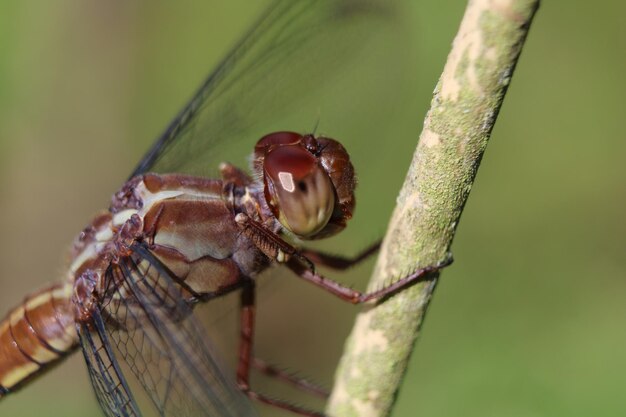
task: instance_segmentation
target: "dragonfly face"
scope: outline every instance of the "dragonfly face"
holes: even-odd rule
[[[109,210],[97,216],[75,241],[72,262],[61,282],[32,295],[10,313],[0,328],[0,397],[8,395],[71,351],[81,350],[101,407],[108,416],[133,416],[141,414],[128,378],[141,386],[158,414],[170,416],[244,416],[256,414],[248,398],[248,369],[252,366],[251,345],[242,342],[238,372],[225,370],[209,347],[191,309],[195,304],[234,290],[242,290],[242,333],[251,332],[254,277],[271,262],[283,263],[304,279],[319,285],[320,277],[313,274],[312,261],[338,266],[348,264],[293,247],[286,237],[293,235],[305,241],[332,236],[343,230],[354,212],[356,180],[351,160],[341,143],[327,137],[282,131],[261,137],[253,151],[252,177],[231,164],[221,165],[219,174],[208,176],[207,171],[226,161],[231,141],[239,155],[250,150],[241,146],[279,128],[305,132],[312,125],[323,100],[314,96],[338,79],[337,73],[362,53],[373,54],[372,39],[395,25],[396,5],[386,1],[278,0],[264,13],[254,27],[200,87],[184,110],[176,117],[135,168],[128,181],[114,197]],[[362,301],[359,294],[337,286],[327,290],[354,303]],[[347,113],[358,119],[358,103],[349,102]],[[326,111],[323,120],[345,117]]]
[[[354,189],[356,185],[353,168],[347,152],[339,142],[328,138],[316,138],[312,135],[301,135],[291,132],[280,132],[264,136],[255,147],[254,167],[257,175],[262,176],[264,183],[264,196],[274,215],[287,230],[304,239],[310,239],[327,237],[338,232],[344,228],[347,220],[351,218],[354,205]]]

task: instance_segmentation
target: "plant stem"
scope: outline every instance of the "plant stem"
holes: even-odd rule
[[[533,17],[540,0],[470,0],[438,84],[410,167],[399,195],[368,290],[377,289],[423,266],[435,264],[444,259],[449,251],[460,216],[467,199]],[[327,409],[327,415],[335,417],[376,417],[389,416],[427,309],[437,282],[437,276],[417,284],[376,305],[367,306],[358,316],[336,373],[335,385]]]

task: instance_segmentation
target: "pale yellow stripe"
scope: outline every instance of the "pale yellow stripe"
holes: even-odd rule
[[[4,333],[8,332],[9,328],[9,324],[10,324],[9,320],[4,320],[0,326],[0,334],[4,334]]]
[[[116,226],[120,226],[126,222],[132,215],[137,213],[137,209],[126,209],[115,214],[112,219],[112,224]]]
[[[55,299],[63,300],[67,300],[71,298],[72,294],[73,286],[71,283],[66,283],[61,287],[55,288],[52,292],[52,297]]]
[[[31,358],[38,362],[42,364],[50,362],[59,358],[61,356],[41,345],[33,352],[28,352]]]
[[[26,310],[32,310],[50,301],[52,297],[52,295],[50,291],[46,291],[34,297],[29,299],[26,303],[25,308],[26,306]]]
[[[25,379],[30,375],[35,372],[39,369],[39,365],[30,362],[22,365],[14,369],[10,372],[5,375],[0,381],[0,385],[10,389],[15,385]]]
[[[109,228],[108,225],[104,229],[97,232],[95,236],[96,241],[103,242],[105,242],[113,239],[114,235],[113,232],[110,227]]]
[[[24,309],[22,305],[11,312],[8,321],[12,327],[16,326],[18,322],[22,320],[24,316]]]
[[[78,341],[78,336],[74,327],[75,326],[69,326],[64,329],[64,333],[63,337],[54,338],[54,339],[47,340],[47,343],[54,348],[59,351],[66,352],[75,346]]]
[[[83,263],[97,255],[95,245],[93,244],[89,244],[81,251],[71,264],[69,269],[71,274],[74,274]]]
[[[27,352],[28,355],[37,362],[44,363],[57,359],[60,356],[48,349],[44,346],[37,340],[38,345],[34,352]],[[11,313],[9,321],[10,325],[13,327],[17,326],[24,318],[24,307],[19,307]],[[41,302],[35,300],[34,306],[41,305]],[[36,334],[32,334],[32,338],[36,338]],[[18,345],[21,343],[17,340]],[[48,295],[48,299],[50,298]]]

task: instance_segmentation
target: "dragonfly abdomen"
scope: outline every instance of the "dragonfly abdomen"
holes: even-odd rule
[[[23,383],[38,375],[76,349],[78,345],[78,338],[75,327],[74,314],[71,305],[72,284],[58,283],[26,297],[22,304],[10,311],[0,324],[0,397],[19,388]]]

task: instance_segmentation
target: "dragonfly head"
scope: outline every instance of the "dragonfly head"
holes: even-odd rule
[[[340,143],[333,139],[289,132],[275,132],[260,139],[255,147],[254,162],[254,169],[258,175],[262,176],[264,183],[264,193],[267,203],[274,215],[286,229],[303,239],[316,239],[331,236],[345,228],[347,220],[351,218],[355,203],[354,192],[356,181],[353,168],[346,150]]]

